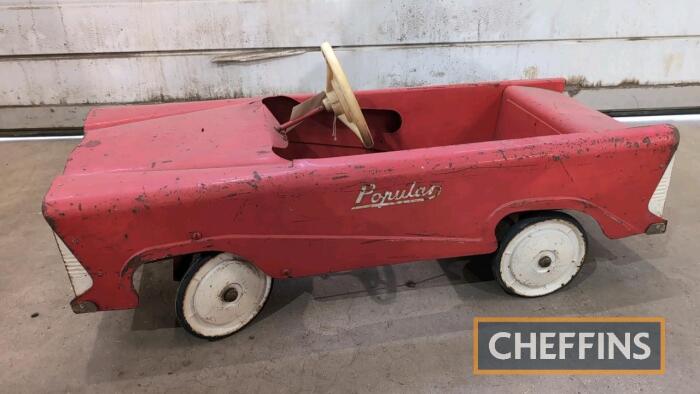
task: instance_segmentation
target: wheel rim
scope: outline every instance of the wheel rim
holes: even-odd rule
[[[183,301],[183,313],[187,322],[193,330],[203,336],[212,337],[228,335],[240,329],[256,316],[268,297],[271,285],[271,278],[249,263],[236,259],[232,254],[224,253],[212,258],[199,268],[187,285]]]
[[[538,296],[548,294],[568,284],[579,270],[585,256],[586,242],[582,231],[573,223],[560,219],[552,219],[532,224],[525,228],[509,241],[502,254],[500,268],[502,279],[505,285],[517,294],[525,296]]]

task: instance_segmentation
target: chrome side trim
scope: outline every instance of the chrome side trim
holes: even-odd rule
[[[648,205],[648,208],[650,212],[657,216],[662,216],[665,203],[667,198],[668,190],[670,185],[671,175],[675,159],[675,154],[674,154],[653,194],[652,195]]]
[[[83,294],[93,286],[93,280],[89,274],[57,234],[53,233],[55,238],[67,272],[76,297]]]

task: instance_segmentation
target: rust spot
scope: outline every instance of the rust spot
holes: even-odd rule
[[[576,95],[584,88],[601,87],[603,82],[599,81],[594,83],[589,82],[585,76],[581,75],[574,75],[567,78],[566,85],[565,89],[569,94],[572,97]]]
[[[625,78],[627,79],[623,79],[620,83],[617,84],[618,87],[630,87],[639,86],[640,84],[639,80],[638,79],[630,78]]]
[[[258,172],[257,171],[253,171],[253,176],[256,181],[260,181],[262,179]]]
[[[46,219],[48,221],[49,221],[48,210],[49,204],[46,203],[46,201],[42,200],[41,208],[42,214]]]
[[[340,175],[332,177],[332,180],[337,180],[346,178],[350,177],[347,175]]]

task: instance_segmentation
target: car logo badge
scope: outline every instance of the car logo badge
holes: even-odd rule
[[[414,181],[409,188],[396,190],[376,191],[376,185],[372,183],[362,184],[354,205],[351,209],[380,208],[393,205],[423,202],[436,198],[441,193],[441,185],[437,184],[425,185],[420,185]]]

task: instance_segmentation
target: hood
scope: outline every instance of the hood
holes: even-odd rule
[[[111,107],[95,109],[89,113],[85,123],[85,137],[72,153],[63,174],[73,175],[121,171],[155,171],[212,168],[278,163],[286,161],[272,152],[272,147],[287,145],[274,129],[276,121],[259,99],[237,99],[182,103]]]

